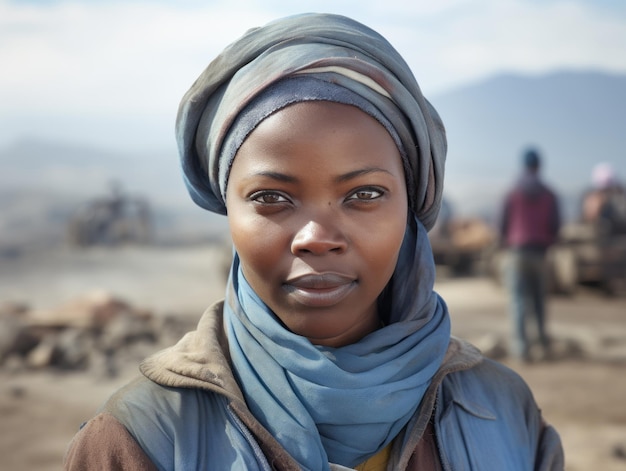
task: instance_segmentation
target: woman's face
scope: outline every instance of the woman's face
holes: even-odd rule
[[[290,331],[308,338],[313,344],[337,347],[353,343],[378,328],[377,298],[393,274],[406,226],[408,205],[403,167],[397,147],[385,128],[369,115],[354,107],[330,102],[304,102],[289,106],[262,121],[241,146],[233,163],[227,187],[227,208],[232,239],[241,261],[242,270],[249,284]]]

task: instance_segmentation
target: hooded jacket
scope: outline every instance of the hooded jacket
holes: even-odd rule
[[[63,461],[65,470],[103,469],[116,470],[241,470],[299,470],[297,464],[249,411],[230,366],[226,337],[222,321],[223,303],[217,303],[206,311],[195,331],[189,333],[177,344],[148,358],[140,367],[143,375],[117,392],[74,438]],[[452,338],[445,359],[412,419],[394,440],[387,469],[398,470],[436,469],[451,470],[559,470],[564,468],[561,444],[557,432],[544,421],[528,387],[518,375],[504,366],[482,357],[476,348],[459,339]],[[331,464],[331,469],[345,469]]]

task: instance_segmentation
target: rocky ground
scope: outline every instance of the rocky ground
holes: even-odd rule
[[[98,249],[81,252],[61,250],[55,252],[31,254],[0,260],[0,319],[13,318],[10,328],[3,324],[0,334],[0,353],[5,352],[0,371],[0,469],[43,471],[58,469],[66,446],[81,422],[93,415],[98,406],[117,388],[137,373],[137,364],[140,358],[174,341],[182,331],[194,324],[203,309],[223,292],[222,262],[223,250],[219,247],[204,246],[182,248]],[[626,296],[607,298],[592,290],[581,290],[570,298],[551,298],[550,303],[550,326],[555,342],[555,357],[552,361],[529,364],[517,364],[506,355],[509,332],[505,292],[489,279],[448,277],[442,269],[436,287],[450,306],[454,334],[469,339],[486,353],[518,371],[530,385],[546,417],[561,432],[569,471],[598,470],[626,470]],[[24,322],[37,340],[47,339],[36,354],[6,353],[8,340],[2,334]],[[77,333],[89,331],[88,341]],[[87,358],[84,351],[73,347],[87,345]]]

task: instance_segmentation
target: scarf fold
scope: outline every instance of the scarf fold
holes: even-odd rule
[[[396,436],[414,414],[432,378],[442,363],[450,338],[450,323],[446,305],[433,290],[435,270],[426,230],[416,218],[415,224],[408,224],[397,267],[388,287],[390,323],[354,344],[339,348],[315,346],[307,339],[287,330],[247,283],[239,267],[238,255],[234,256],[224,310],[224,317],[235,374],[242,389],[248,406],[257,418],[305,470],[329,470],[329,462],[353,467],[380,451]]]

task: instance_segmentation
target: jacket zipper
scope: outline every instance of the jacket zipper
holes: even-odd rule
[[[452,471],[452,470],[444,453],[440,442],[439,417],[439,408],[441,389],[441,384],[438,389],[437,394],[435,398],[434,408],[435,414],[434,426],[435,430],[435,442],[437,450],[442,467],[444,471]]]
[[[227,409],[229,415],[251,447],[258,464],[259,464],[262,471],[272,471],[268,461],[252,434],[235,413],[234,413],[229,406]]]

